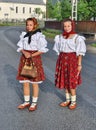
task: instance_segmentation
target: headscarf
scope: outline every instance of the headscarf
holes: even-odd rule
[[[76,34],[75,29],[75,22],[74,21],[70,19],[67,19],[63,21],[63,25],[64,23],[65,22],[70,21],[72,26],[72,30],[70,32],[66,32],[65,29],[62,34],[64,37],[65,35],[66,40],[70,35],[71,34]]]

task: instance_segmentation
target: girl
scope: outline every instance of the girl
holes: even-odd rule
[[[42,83],[45,78],[43,69],[42,64],[41,58],[41,54],[45,53],[49,50],[45,47],[47,47],[47,41],[45,40],[45,36],[41,33],[40,29],[37,29],[38,25],[36,18],[28,18],[26,21],[26,31],[28,32],[22,32],[20,36],[20,40],[17,44],[18,47],[17,52],[21,52],[22,55],[21,56],[18,70],[17,79],[21,83],[23,83],[24,99],[24,103],[19,105],[18,108],[19,109],[23,109],[27,107],[29,107],[29,111],[33,111],[36,110],[37,106],[37,102],[39,93],[39,86],[38,84]],[[24,65],[26,58],[28,63],[29,61],[30,63],[31,58],[32,56],[33,63],[34,61],[36,67],[37,67],[38,76],[35,78],[26,78],[20,75],[22,68]],[[33,90],[32,100],[32,104],[30,106],[30,87],[29,85],[31,82]]]
[[[71,19],[67,19],[63,21],[63,25],[64,31],[62,35],[57,35],[55,38],[55,43],[53,49],[54,50],[56,51],[59,56],[58,57],[56,65],[55,79],[55,83],[56,87],[60,88],[61,89],[65,88],[66,101],[61,103],[60,102],[60,106],[64,107],[68,106],[71,110],[76,108],[76,91],[77,85],[80,85],[81,83],[81,79],[80,74],[82,67],[82,56],[84,56],[86,51],[85,41],[84,43],[85,38],[83,36],[79,36],[74,30],[74,23]]]

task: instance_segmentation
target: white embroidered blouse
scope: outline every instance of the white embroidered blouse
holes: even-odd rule
[[[59,55],[60,52],[70,53],[71,52],[76,52],[77,57],[79,55],[83,55],[84,57],[86,50],[85,39],[86,38],[77,34],[75,34],[72,38],[66,39],[61,35],[56,35],[55,40],[54,38],[55,43],[53,48],[54,52],[55,50],[58,55]]]
[[[17,45],[19,48],[18,47],[17,52],[20,52],[22,49],[31,51],[34,50],[35,50],[45,53],[48,51],[47,44],[47,42],[44,35],[40,32],[38,32],[34,34],[31,36],[31,41],[29,45],[28,42],[28,37],[23,38],[25,37],[23,36],[27,33],[26,32],[22,32],[20,36],[20,40],[18,41]]]

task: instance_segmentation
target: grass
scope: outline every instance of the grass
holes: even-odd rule
[[[92,43],[91,46],[96,47],[96,43]]]
[[[21,26],[26,24],[23,23],[16,23],[6,22],[4,23],[0,23],[0,26]]]
[[[59,30],[51,29],[44,29],[43,31],[42,29],[42,33],[47,37],[45,38],[50,38],[54,39],[55,36],[61,33]]]

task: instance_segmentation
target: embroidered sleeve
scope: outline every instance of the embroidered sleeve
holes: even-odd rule
[[[76,38],[76,51],[77,57],[79,55],[83,55],[84,56],[86,52],[86,46],[85,41],[85,37],[81,36],[78,36],[77,40]]]
[[[22,32],[20,36],[20,39],[17,44],[18,47],[17,52],[20,52],[23,48],[23,40],[24,36],[26,33],[27,32]]]
[[[47,42],[44,35],[43,34],[38,32],[37,35],[37,47],[38,51],[45,53],[49,50],[47,47]]]
[[[60,42],[60,35],[55,36],[55,40],[54,38],[55,43],[53,49],[57,54],[58,55],[59,55],[60,45],[59,46]]]

